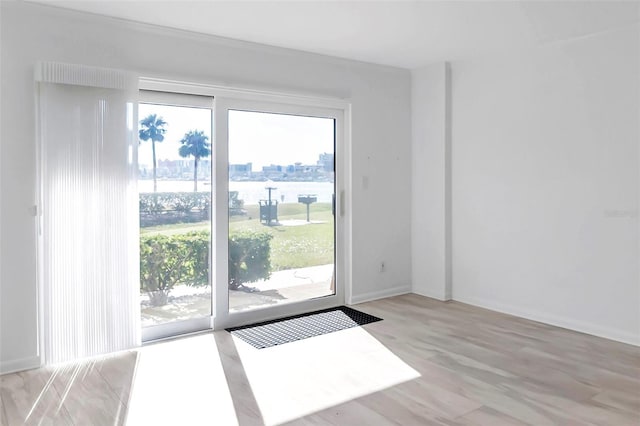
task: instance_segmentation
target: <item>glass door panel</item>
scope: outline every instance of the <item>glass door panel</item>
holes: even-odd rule
[[[334,215],[335,183],[335,120],[331,118],[229,109],[228,114],[228,192],[229,196],[228,223],[229,240],[228,253],[228,308],[230,313],[249,311],[335,295],[335,219]]]
[[[209,327],[212,311],[212,288],[210,278],[211,201],[211,155],[212,109],[159,103],[139,103],[139,142],[138,154],[139,176],[138,181],[140,217],[140,305],[144,339],[147,340]]]

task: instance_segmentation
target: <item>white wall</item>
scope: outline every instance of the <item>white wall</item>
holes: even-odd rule
[[[412,70],[412,222],[412,292],[441,300],[449,300],[451,295],[451,168],[450,75],[449,65],[444,62]]]
[[[452,64],[453,110],[453,299],[627,342],[640,344],[639,207],[640,77],[640,31],[637,25],[512,54]]]
[[[353,300],[361,300],[410,290],[410,75],[408,71],[169,30],[91,16],[30,4],[2,2],[1,29],[2,54],[1,167],[0,197],[3,208],[0,226],[2,251],[0,285],[0,368],[5,371],[37,365],[36,248],[33,217],[30,210],[35,198],[35,119],[33,66],[38,59],[135,70],[147,75],[187,81],[221,83],[246,87],[259,87],[288,92],[303,92],[349,99],[352,104],[353,252]],[[381,274],[378,264],[385,261],[386,270]]]

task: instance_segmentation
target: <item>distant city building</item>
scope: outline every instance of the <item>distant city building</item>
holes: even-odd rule
[[[333,181],[334,173],[334,153],[323,153],[318,156],[317,164],[305,164],[298,162],[287,165],[271,164],[267,166],[263,166],[261,171],[253,172],[253,163],[235,164],[229,164],[229,178],[237,181],[264,180],[270,179],[276,181]],[[158,178],[167,179],[193,179],[194,161],[192,157],[187,159],[158,160],[156,170]],[[211,178],[211,158],[199,159],[198,170],[198,178]],[[152,165],[139,163],[139,177],[144,178],[150,178],[152,171]]]
[[[229,164],[229,179],[239,181],[244,181],[253,179],[254,174],[252,169],[253,167],[253,163],[245,163],[243,164]]]
[[[235,174],[248,174],[252,172],[252,163],[248,163],[244,164],[229,164],[229,171],[230,175]]]
[[[274,164],[263,166],[260,171],[252,171],[252,163],[240,164],[229,164],[229,179],[237,181],[266,180],[281,181],[333,181],[334,175],[334,153],[323,153],[318,155],[318,159],[315,164],[304,164],[301,162],[296,162],[288,165]]]
[[[211,176],[211,170],[212,166],[210,157],[205,159],[201,159],[199,160],[198,171],[198,178],[210,178]],[[193,165],[194,161],[190,160],[189,166],[191,171],[193,171]]]
[[[183,159],[177,160],[157,160],[157,176],[160,178],[181,178],[184,173],[188,171],[188,161]]]
[[[283,167],[284,166],[271,164],[270,166],[264,166],[262,167],[262,171],[265,173],[276,173],[281,172],[283,171]]]
[[[174,160],[162,159],[157,161],[156,173],[158,178],[173,179],[193,179],[194,159],[180,159]],[[211,162],[209,158],[199,160],[198,169],[198,178],[210,178],[211,172]],[[141,177],[148,177],[151,175],[152,165],[141,164],[139,168]]]
[[[333,172],[334,170],[334,154],[332,153],[324,153],[319,155],[319,158],[317,164],[323,168],[321,169],[327,172]]]

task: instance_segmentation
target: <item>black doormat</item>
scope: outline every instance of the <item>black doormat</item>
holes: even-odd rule
[[[253,346],[259,349],[270,347],[350,328],[383,320],[382,319],[345,306],[328,309],[244,326],[226,329],[227,331]]]

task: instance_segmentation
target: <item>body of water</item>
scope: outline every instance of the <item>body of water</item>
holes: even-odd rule
[[[245,205],[257,205],[259,200],[264,200],[268,198],[268,192],[266,187],[274,187],[278,189],[272,190],[272,200],[276,200],[281,203],[298,203],[298,195],[313,194],[317,196],[317,202],[330,203],[334,192],[334,183],[330,182],[247,182],[249,181],[237,182],[231,181],[229,184],[229,191],[238,191],[238,198],[244,200]],[[158,192],[188,192],[193,191],[193,181],[182,181],[158,180],[157,183]],[[153,180],[138,180],[138,187],[140,193],[153,192]],[[198,181],[198,191],[201,192],[213,190],[208,182]]]

